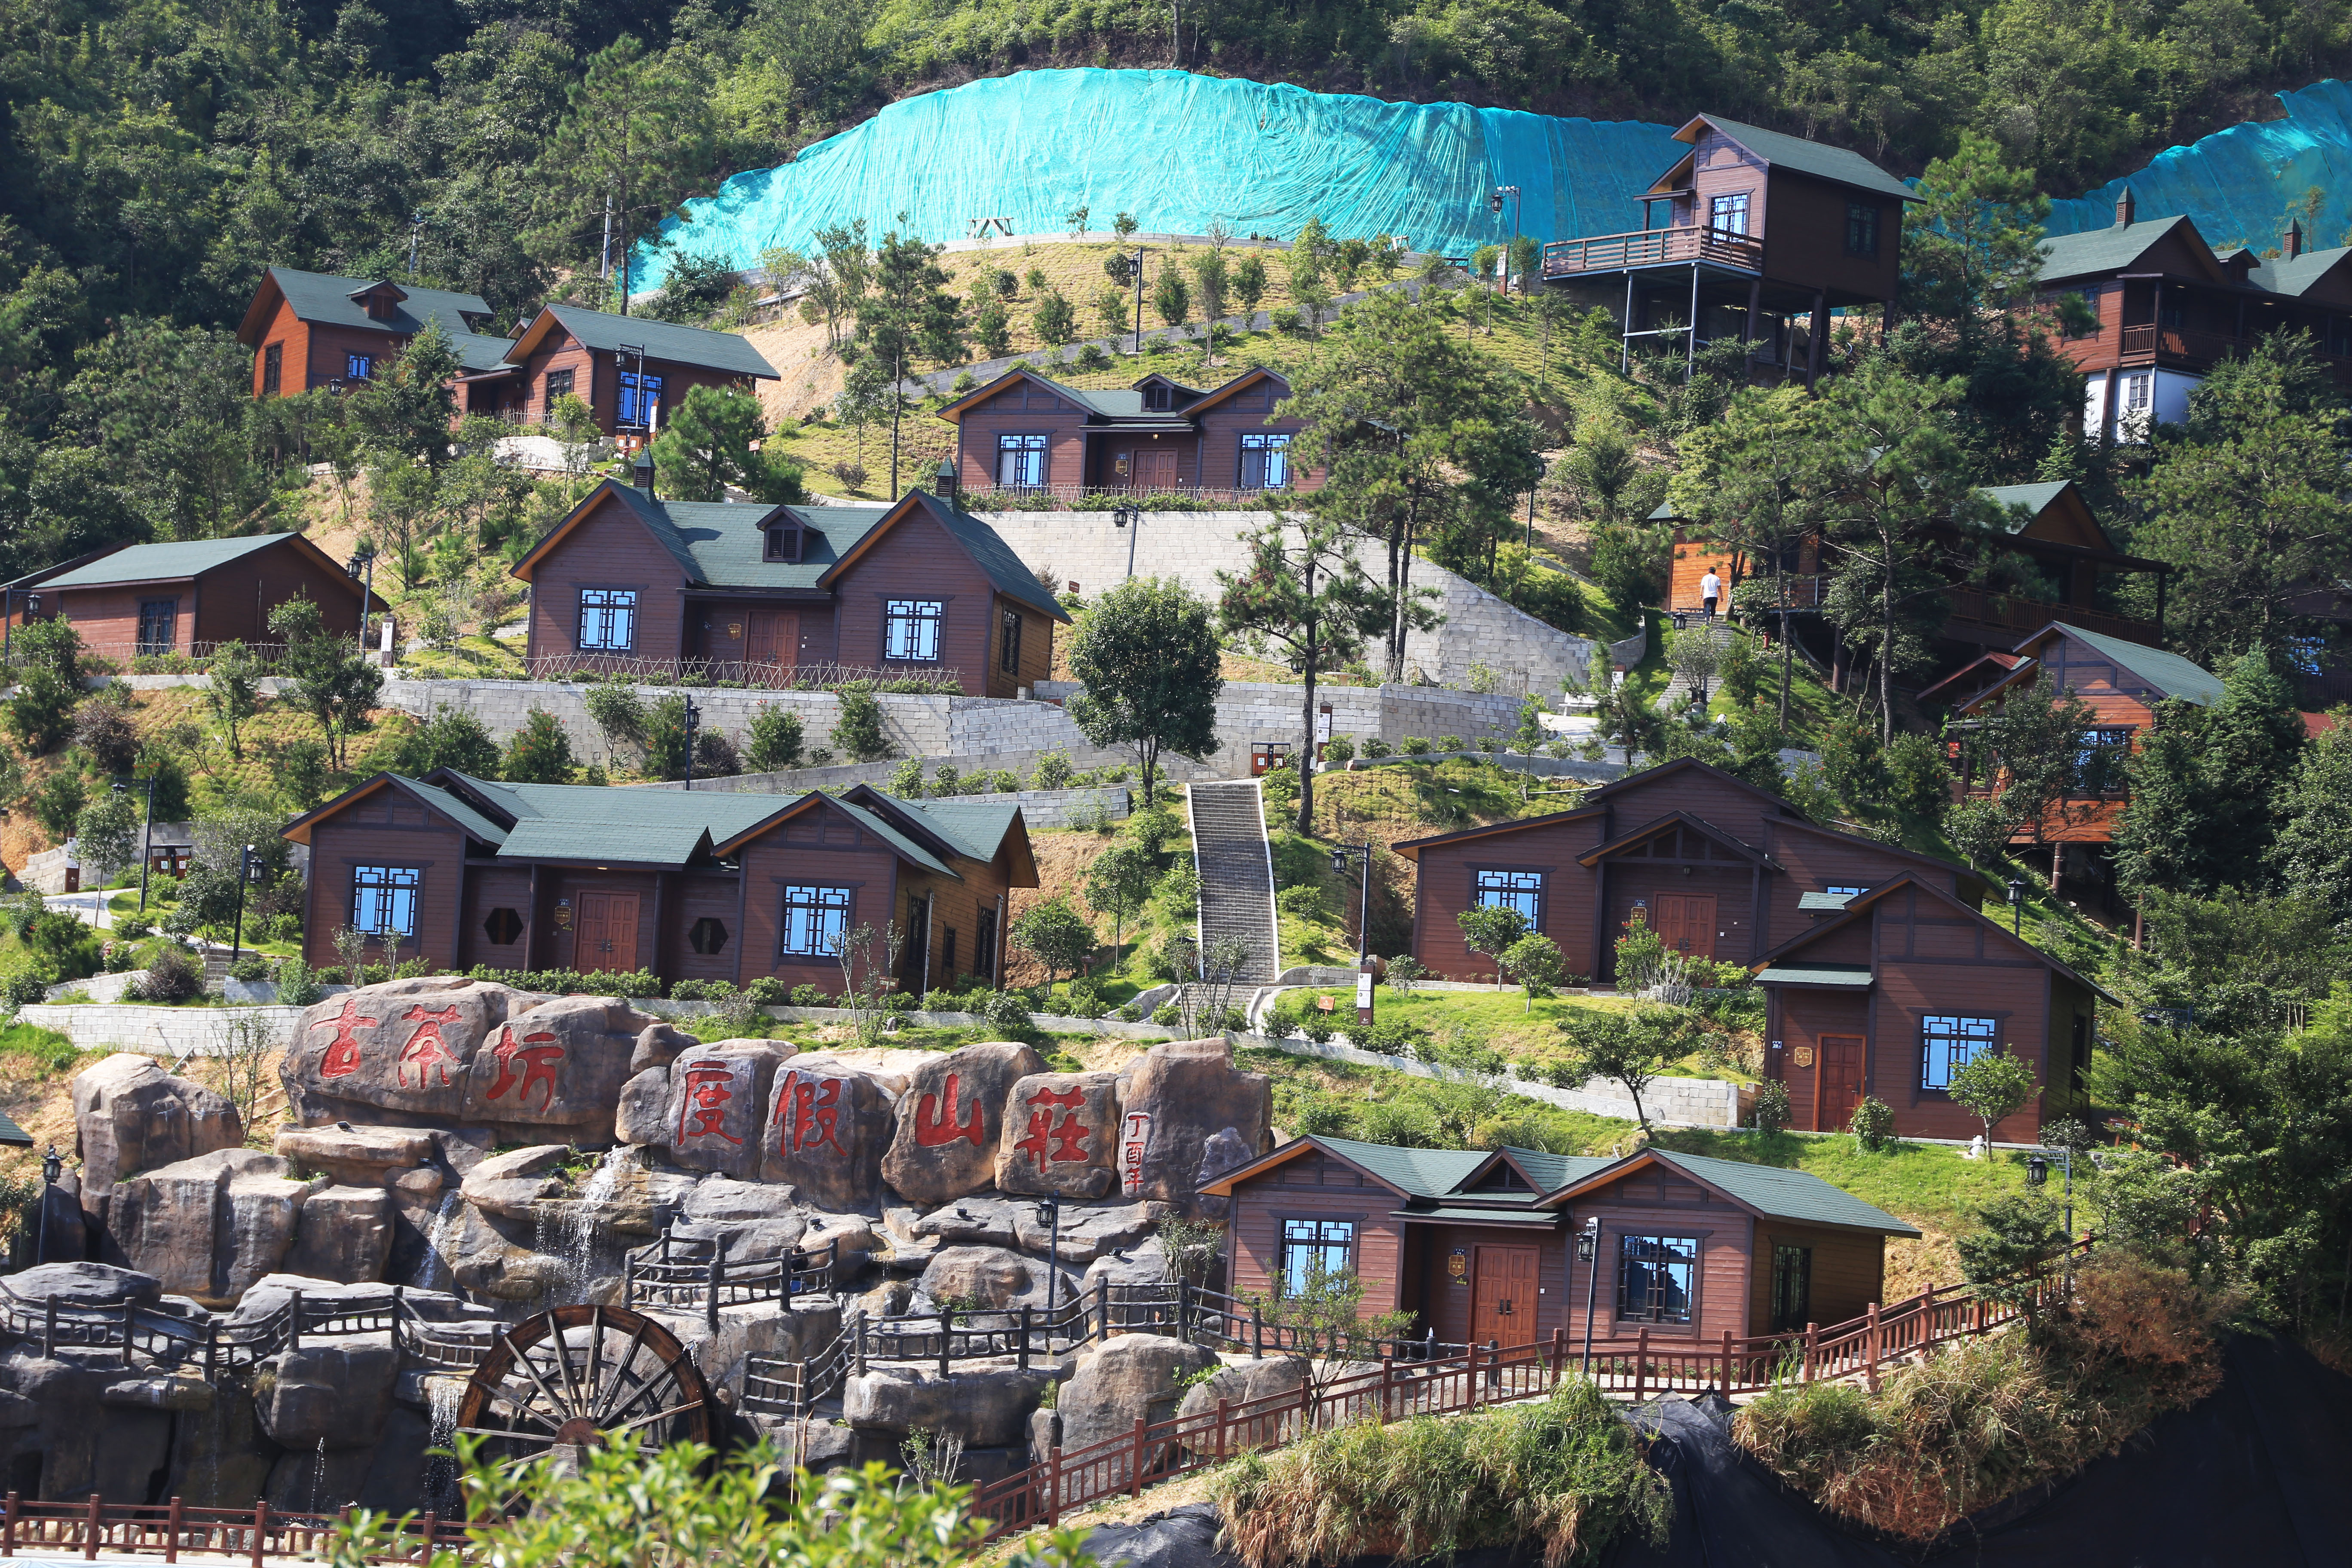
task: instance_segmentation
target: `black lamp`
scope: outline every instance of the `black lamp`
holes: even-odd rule
[[[2039,1189],[2046,1184],[2049,1168],[2048,1160],[2038,1152],[2030,1156],[2026,1162],[2026,1176],[2028,1186]]]
[[[63,1158],[53,1142],[42,1160],[43,1179],[46,1184],[54,1185],[60,1180],[63,1171]]]
[[[2021,934],[2021,911],[2025,883],[2021,879],[2012,877],[2006,882],[2007,895],[2013,912],[2013,934]]]

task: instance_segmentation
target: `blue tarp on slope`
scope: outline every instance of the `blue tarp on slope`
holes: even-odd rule
[[[1522,187],[1525,230],[1541,241],[1642,226],[1634,198],[1683,152],[1664,124],[1559,118],[1449,103],[1416,105],[1179,72],[1076,69],[1026,71],[898,101],[860,125],[804,150],[793,163],[732,177],[714,197],[688,204],[693,221],[666,226],[677,249],[749,268],[770,246],[812,251],[817,227],[863,217],[877,237],[903,209],[911,231],[929,240],[961,239],[971,218],[1005,216],[1017,233],[1057,232],[1072,207],[1088,205],[1096,229],[1125,209],[1150,232],[1200,233],[1220,217],[1236,232],[1292,236],[1312,216],[1344,237],[1401,233],[1413,247],[1455,253],[1509,237],[1511,215],[1490,216],[1486,194],[1497,184]],[[2187,212],[2210,241],[2276,246],[2291,205],[2316,184],[2326,197],[2311,242],[2336,245],[2352,225],[2352,85],[2331,79],[2281,96],[2284,120],[2238,125],[2158,155],[2147,167],[2077,198],[2054,203],[2047,231],[2057,235],[2111,225],[2116,191],[2130,183],[2143,218]],[[639,277],[661,277],[667,262],[641,253]]]
[[[1491,188],[1514,184],[1524,191],[1523,230],[1542,240],[1642,226],[1634,197],[1683,153],[1667,126],[1559,118],[1457,104],[1407,104],[1180,72],[1088,69],[1028,71],[901,100],[854,129],[804,149],[793,163],[730,178],[714,197],[688,204],[693,222],[667,226],[677,249],[750,268],[769,246],[812,251],[816,228],[862,217],[877,238],[905,211],[908,229],[931,241],[963,238],[969,219],[1006,216],[1016,233],[1055,233],[1073,207],[1091,207],[1090,227],[1106,230],[1117,211],[1133,212],[1146,232],[1200,233],[1220,217],[1237,234],[1269,233],[1286,238],[1315,216],[1339,236],[1405,235],[1412,249],[1454,252],[1510,238],[1512,213],[1489,214]],[[667,264],[647,258],[641,277],[656,277]]]

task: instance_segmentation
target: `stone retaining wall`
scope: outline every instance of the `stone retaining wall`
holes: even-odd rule
[[[81,1050],[113,1048],[177,1058],[192,1056],[219,1056],[229,1047],[231,1025],[240,1017],[258,1017],[268,1029],[275,1046],[289,1044],[303,1009],[290,1006],[180,1007],[132,1005],[35,1005],[24,1006],[16,1016],[21,1022],[65,1034]]]
[[[1133,810],[1133,792],[1129,785],[1117,784],[1060,790],[1038,790],[960,795],[944,798],[963,804],[1013,804],[1021,808],[1026,825],[1032,831],[1072,826],[1075,820],[1098,811],[1111,820],[1124,820]],[[858,783],[887,784],[896,774],[897,763],[752,773],[696,782],[695,789],[701,793],[795,794],[820,788],[840,788]],[[677,791],[685,787],[681,781],[627,787]],[[1003,766],[1002,763],[981,758],[973,765]]]

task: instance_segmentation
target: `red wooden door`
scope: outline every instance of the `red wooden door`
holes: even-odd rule
[[[582,973],[598,971],[634,972],[638,966],[636,954],[639,898],[635,892],[591,892],[581,893],[576,924],[575,967]]]
[[[1178,454],[1171,447],[1146,447],[1134,451],[1131,467],[1132,487],[1138,492],[1173,490],[1177,485]]]
[[[1863,1094],[1864,1037],[1853,1035],[1824,1035],[1820,1037],[1815,1080],[1814,1131],[1839,1131],[1847,1126]]]
[[[1711,895],[1673,894],[1660,892],[1653,900],[1654,927],[1665,946],[1688,957],[1714,959],[1717,931],[1717,899]]]
[[[1473,1342],[1483,1346],[1491,1342],[1506,1347],[1533,1342],[1536,1337],[1538,1248],[1523,1247],[1481,1246],[1475,1248],[1473,1272]]]
[[[773,665],[787,672],[796,661],[797,643],[797,614],[784,611],[751,611],[747,617],[745,657],[747,663],[757,665]]]

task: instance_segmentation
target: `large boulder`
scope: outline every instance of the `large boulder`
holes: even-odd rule
[[[1057,1231],[1052,1215],[1040,1215],[1034,1204],[1017,1205],[1013,1215],[1019,1246],[1034,1252],[1049,1253],[1064,1264],[1087,1264],[1103,1256],[1137,1246],[1152,1234],[1171,1207],[1159,1202],[1099,1205],[1064,1205],[1059,1211]]]
[[[1024,1441],[1030,1414],[1057,1373],[1051,1366],[1037,1366],[1024,1371],[1013,1366],[988,1364],[959,1368],[944,1379],[932,1368],[906,1363],[870,1363],[866,1373],[847,1377],[843,1389],[843,1415],[852,1428],[898,1434],[925,1430],[958,1436],[972,1447],[1000,1447]]]
[[[740,1261],[778,1259],[793,1252],[809,1228],[809,1217],[793,1204],[792,1188],[780,1184],[741,1181],[716,1175],[705,1178],[686,1194],[671,1233],[683,1241],[725,1240],[728,1258]]]
[[[530,998],[509,986],[461,977],[424,977],[387,981],[331,997],[304,1010],[281,1070],[297,1120],[314,1124],[345,1118],[350,1106],[366,1107],[454,1121],[465,1119],[470,1068],[486,1037]]]
[[[615,1138],[622,1143],[641,1146],[667,1146],[667,1141],[670,1071],[667,1062],[656,1062],[635,1073],[624,1087],[615,1111]]]
[[[421,1129],[356,1125],[347,1122],[311,1128],[286,1127],[278,1131],[273,1149],[302,1171],[324,1173],[343,1186],[386,1187],[397,1173],[415,1171],[429,1164],[435,1158],[435,1144],[430,1133]],[[437,1193],[440,1183],[436,1173],[432,1184]]]
[[[83,1261],[43,1264],[19,1272],[9,1279],[8,1289],[21,1300],[38,1302],[54,1296],[62,1307],[87,1308],[117,1307],[128,1300],[147,1307],[158,1303],[163,1296],[163,1283],[153,1275],[102,1263]]]
[[[775,1074],[761,1139],[761,1175],[767,1181],[791,1183],[806,1203],[832,1211],[864,1210],[879,1207],[881,1158],[892,1134],[891,1101],[884,1089],[870,1075],[830,1063],[795,1060],[785,1063]]]
[[[1035,1207],[1033,1200],[974,1195],[957,1199],[915,1220],[908,1228],[910,1239],[935,1240],[950,1245],[977,1245],[1004,1247],[1018,1246],[1020,1211]]]
[[[257,1382],[255,1401],[264,1430],[273,1441],[296,1451],[370,1447],[374,1444],[391,1411],[401,1352],[386,1337],[365,1336],[308,1344],[281,1352],[264,1365],[271,1375]]]
[[[222,1095],[166,1072],[149,1057],[125,1052],[110,1056],[78,1074],[72,1085],[84,1207],[93,1215],[100,1214],[117,1182],[138,1173],[243,1144],[245,1133],[236,1111]]]
[[[1177,1409],[1179,1418],[1213,1415],[1222,1401],[1228,1407],[1229,1424],[1222,1447],[1211,1439],[1207,1446],[1227,1455],[1244,1448],[1278,1446],[1298,1431],[1299,1411],[1275,1405],[1263,1412],[1244,1412],[1243,1420],[1232,1420],[1233,1413],[1257,1401],[1296,1397],[1307,1381],[1309,1368],[1305,1357],[1274,1356],[1223,1365],[1188,1389]]]
[[[313,1192],[328,1185],[324,1178],[305,1182],[291,1179],[289,1163],[278,1156],[240,1148],[218,1151],[140,1174],[119,1184],[109,1214],[109,1232],[132,1266],[157,1277],[165,1290],[211,1304],[233,1303],[251,1283],[279,1268],[295,1237],[303,1205]]]
[[[733,1177],[756,1177],[761,1168],[763,1118],[780,1054],[789,1055],[792,1048],[757,1040],[730,1040],[686,1049],[669,1066],[667,1077],[667,1095],[658,1139],[675,1163],[687,1169],[719,1172]]]
[[[1139,1417],[1154,1424],[1170,1418],[1182,1399],[1186,1379],[1220,1363],[1209,1349],[1169,1337],[1130,1333],[1113,1339],[1085,1359],[1056,1397],[1063,1447],[1066,1452],[1130,1432]]]
[[[571,1128],[573,1142],[600,1144],[611,1142],[614,1111],[643,1032],[656,1021],[614,998],[567,996],[542,1003],[513,1015],[493,1030],[471,1059],[463,1120],[500,1128]]]
[[[1029,1074],[1016,1082],[1010,1094],[996,1159],[997,1187],[1003,1192],[1091,1200],[1105,1197],[1114,1189],[1119,1108],[1116,1089],[1117,1075],[1108,1072]]]
[[[1258,1153],[1271,1146],[1272,1099],[1270,1079],[1265,1075],[1235,1071],[1230,1044],[1219,1039],[1158,1044],[1129,1063],[1118,1077],[1120,1108],[1118,1169],[1121,1194],[1173,1204],[1188,1215],[1198,1212],[1197,1185],[1211,1141],[1230,1129],[1241,1144]]]
[[[882,1175],[891,1188],[917,1205],[932,1206],[992,1186],[1008,1098],[1019,1079],[1045,1072],[1046,1064],[1034,1049],[1018,1043],[998,1042],[971,1045],[916,1065],[898,1105],[895,1132],[882,1163]]]
[[[916,1311],[950,1307],[996,1311],[1030,1308],[1041,1314],[1051,1305],[1066,1306],[1076,1298],[1072,1278],[1043,1261],[1005,1248],[977,1246],[944,1246],[930,1260],[917,1282]]]
[[[288,1272],[344,1283],[356,1283],[382,1279],[392,1248],[394,1204],[386,1188],[334,1185],[310,1194],[301,1205],[294,1244],[285,1255],[284,1268]]]

